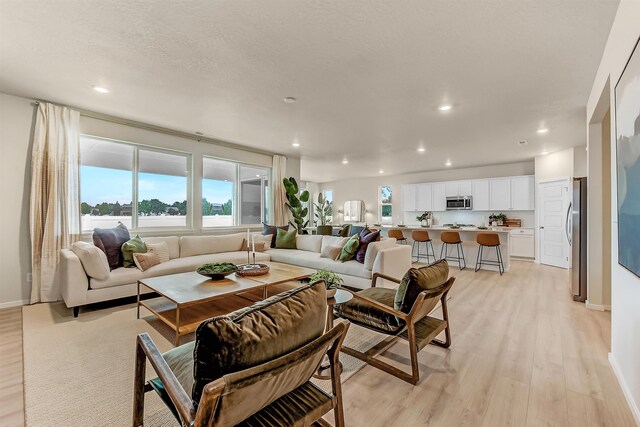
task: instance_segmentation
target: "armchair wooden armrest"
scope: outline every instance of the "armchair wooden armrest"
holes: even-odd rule
[[[382,273],[374,273],[372,278],[372,282],[371,287],[376,287],[377,282],[378,278],[388,280],[398,284],[402,283],[400,282],[402,281],[398,279],[387,275]]]
[[[134,404],[133,427],[143,426],[143,407],[145,390],[147,386],[145,382],[146,360],[149,360],[153,368],[162,382],[169,396],[185,425],[192,425],[195,418],[196,411],[191,398],[187,394],[147,333],[138,334],[137,340],[134,391]]]

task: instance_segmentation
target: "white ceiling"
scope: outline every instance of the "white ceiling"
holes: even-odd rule
[[[209,137],[302,157],[302,179],[321,182],[342,178],[378,175],[381,168],[388,174],[442,169],[449,158],[455,168],[527,160],[544,151],[553,151],[586,143],[585,104],[619,0],[589,0],[335,1],[268,0],[164,2],[120,0],[102,1],[0,0],[0,91],[44,99],[189,132],[201,131]],[[445,115],[436,108],[444,101],[456,107]],[[93,85],[105,86],[112,92],[104,96],[92,90]],[[535,132],[541,125],[551,130],[543,137]],[[298,103],[284,104],[284,96],[297,97]],[[519,147],[519,140],[528,140],[528,145]],[[422,143],[427,152],[415,152]],[[302,147],[292,148],[295,139]],[[340,163],[346,156],[350,165]]]

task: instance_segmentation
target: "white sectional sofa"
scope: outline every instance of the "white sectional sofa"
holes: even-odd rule
[[[143,237],[144,241],[150,243],[166,242],[169,248],[169,261],[154,266],[143,272],[137,268],[118,268],[109,272],[107,277],[91,277],[83,267],[83,263],[73,250],[66,249],[62,251],[60,266],[60,285],[62,296],[67,307],[72,308],[77,317],[79,307],[88,304],[136,295],[138,279],[192,271],[206,262],[230,262],[238,264],[246,263],[247,259],[246,252],[240,250],[246,233],[238,233],[227,235],[197,236]],[[272,249],[256,253],[256,262],[272,261],[316,269],[326,268],[333,271],[341,276],[348,287],[369,288],[373,274],[379,272],[399,279],[411,266],[411,247],[396,244],[395,239],[385,239],[369,244],[364,263],[360,263],[354,260],[343,263],[319,256],[323,247],[329,245],[334,246],[340,243],[341,238],[330,236],[298,235],[296,241],[297,249]]]

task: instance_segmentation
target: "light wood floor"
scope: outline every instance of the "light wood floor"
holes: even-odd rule
[[[569,292],[569,273],[564,270],[516,261],[502,278],[496,273],[451,270],[457,278],[449,303],[453,344],[449,350],[430,346],[420,352],[421,380],[416,387],[368,366],[346,381],[343,388],[347,426],[498,426],[531,425],[568,426],[635,426],[633,418],[607,360],[610,343],[610,314],[586,310],[583,304],[572,302]],[[22,341],[21,309],[0,310],[0,426],[21,426],[23,422]],[[385,359],[402,367],[408,359],[406,344],[401,342],[385,353]]]

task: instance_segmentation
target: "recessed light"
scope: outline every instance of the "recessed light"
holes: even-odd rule
[[[379,170],[379,173],[382,174],[384,173],[384,170],[380,169],[382,170]]]
[[[452,164],[452,162],[451,161],[447,161],[445,164],[445,166],[451,166]]]
[[[538,129],[537,132],[539,134],[545,134],[549,132],[549,129],[545,128],[540,128],[542,129]]]
[[[93,89],[97,92],[104,94],[105,94],[109,93],[109,90],[103,87],[98,86],[94,86]]]
[[[294,97],[286,97],[282,100],[286,103],[290,103],[288,104],[294,103],[298,100]]]
[[[424,152],[427,150],[423,147],[421,147],[416,150],[419,152]]]
[[[445,104],[438,106],[438,110],[443,111],[448,111],[452,109],[452,105],[448,104]]]
[[[346,159],[344,159],[343,161],[342,159],[342,164],[346,164],[345,165],[349,163],[350,162]]]
[[[540,155],[546,155],[550,153],[548,151],[544,151],[540,153],[542,154]]]
[[[258,174],[256,174],[256,177],[260,177],[260,175]]]
[[[295,142],[291,144],[293,145],[291,146],[296,147],[300,147],[300,143],[296,142]]]

